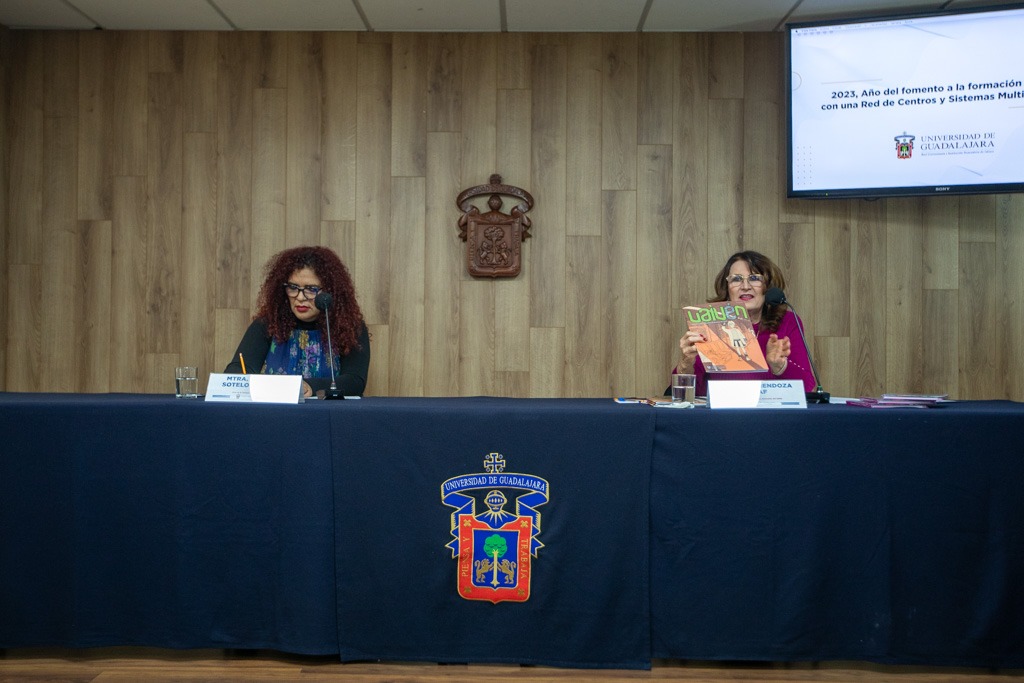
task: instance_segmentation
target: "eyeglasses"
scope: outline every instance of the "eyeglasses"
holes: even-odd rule
[[[322,291],[322,288],[315,286],[301,286],[290,283],[284,284],[284,288],[288,296],[292,298],[297,298],[300,293],[304,294],[305,298],[310,299],[314,299],[318,293]]]
[[[727,277],[726,280],[729,286],[740,286],[743,282],[747,281],[752,288],[764,284],[764,277],[759,274],[752,274],[746,277],[737,274]]]

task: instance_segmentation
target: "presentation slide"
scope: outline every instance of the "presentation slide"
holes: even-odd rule
[[[1024,182],[1024,9],[919,18],[907,18],[863,24],[793,27],[790,32],[791,80],[791,179],[793,191],[831,189],[1004,184]]]

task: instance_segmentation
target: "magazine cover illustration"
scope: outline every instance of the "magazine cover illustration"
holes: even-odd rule
[[[747,372],[768,371],[768,365],[754,333],[752,324],[744,307],[725,302],[695,306],[684,306],[683,310],[688,329],[702,335],[706,341],[695,344],[707,372]]]

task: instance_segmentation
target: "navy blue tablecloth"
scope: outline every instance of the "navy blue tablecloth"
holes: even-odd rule
[[[659,411],[651,473],[652,656],[664,658],[771,660],[864,660],[882,662],[1014,667],[1024,665],[1024,458],[1017,436],[1024,425],[1022,405],[1006,402],[970,402],[937,409],[868,410],[840,405],[816,406],[806,411]]]
[[[654,412],[646,406],[620,406],[609,400],[524,400],[491,398],[415,399],[367,399],[332,413],[337,511],[338,628],[342,660],[382,659],[451,662],[515,662],[581,667],[649,667],[648,548],[648,476],[654,424]],[[457,490],[478,495],[475,513],[486,511],[485,496],[493,489],[502,491],[513,514],[515,502],[535,489],[476,482],[486,472],[489,455],[500,454],[504,472],[545,481],[548,486],[546,503],[535,496],[521,516],[535,512],[540,528],[529,563],[530,577],[518,579],[529,591],[528,600],[491,602],[497,591],[469,588],[474,597],[460,596],[460,566],[451,546],[452,527],[472,511],[448,505],[467,501],[448,494]]]
[[[307,654],[337,653],[334,594],[332,465],[326,411],[300,406],[225,405],[163,396],[0,394],[0,647],[144,645],[173,648],[269,648]]]
[[[658,409],[603,400],[463,398],[375,398],[281,406],[213,404],[163,396],[0,394],[0,646],[114,646],[262,648],[363,659],[533,663],[583,667],[647,667],[652,658],[792,660],[839,659],[1012,668],[1024,666],[1024,456],[1016,440],[1024,424],[1024,405],[1008,402],[965,402],[934,410],[868,410],[833,404],[794,411]],[[494,491],[495,520],[486,515]]]

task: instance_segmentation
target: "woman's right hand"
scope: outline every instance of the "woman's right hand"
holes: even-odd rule
[[[706,341],[703,335],[697,332],[690,330],[681,337],[679,343],[681,354],[679,365],[677,367],[680,371],[692,369],[695,359],[698,354],[696,343]]]

